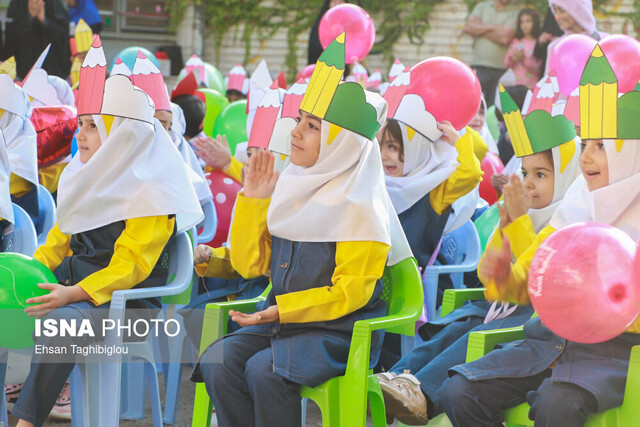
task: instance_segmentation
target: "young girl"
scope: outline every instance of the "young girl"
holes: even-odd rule
[[[532,406],[528,416],[538,425],[583,425],[589,415],[618,406],[622,403],[631,347],[640,344],[640,325],[637,321],[624,334],[605,342],[594,344],[581,344],[556,336],[535,317],[524,325],[526,339],[508,344],[476,361],[454,367],[440,392],[441,402],[453,425],[502,425],[503,419],[501,411],[526,401]],[[581,176],[573,183],[548,226],[539,233],[536,239],[515,264],[511,264],[508,239],[504,242],[502,251],[493,250],[486,254],[483,269],[494,290],[494,295],[501,300],[521,303],[528,302],[527,272],[535,251],[545,238],[559,228],[579,221],[596,221],[619,227],[636,241],[640,235],[640,146],[637,140],[640,136],[634,111],[638,108],[639,93],[631,91],[618,99],[617,82],[612,83],[611,89],[601,98],[589,96],[589,86],[595,86],[607,76],[614,75],[600,48],[596,46],[585,68],[581,81],[581,109],[582,151],[580,157]],[[611,123],[612,129],[602,129],[601,123]]]
[[[291,164],[279,177],[273,170],[274,156],[263,150],[251,157],[244,183],[244,193],[239,194],[231,235],[231,263],[243,277],[254,277],[269,270],[273,287],[266,301],[266,309],[250,314],[230,311],[233,320],[245,327],[204,351],[196,373],[200,372],[215,406],[219,425],[272,425],[295,426],[301,423],[299,385],[316,386],[333,377],[344,373],[354,321],[385,315],[386,308],[380,297],[382,289],[380,281],[390,248],[389,214],[379,153],[374,144],[375,136],[386,115],[386,103],[379,96],[366,92],[354,82],[338,85],[344,66],[344,34],[330,44],[319,60],[301,106],[298,124],[292,132]],[[371,362],[375,364],[383,335],[374,333],[371,348]]]
[[[532,9],[522,9],[518,16],[518,22],[515,37],[511,42],[504,60],[505,67],[513,70],[517,85],[525,85],[531,90],[539,80],[540,62],[534,55],[537,39],[541,31],[539,15]]]
[[[97,36],[82,68],[79,98],[78,151],[61,176],[58,197],[57,223],[50,232],[44,245],[38,248],[34,257],[52,269],[59,283],[45,283],[38,286],[50,291],[47,295],[28,299],[26,312],[33,316],[54,320],[75,319],[79,325],[83,319],[89,319],[94,330],[101,330],[101,320],[107,317],[112,293],[117,290],[138,287],[162,286],[167,280],[168,245],[174,235],[200,221],[202,213],[181,160],[167,134],[153,117],[154,109],[152,101],[125,76],[117,75],[105,80],[106,62]],[[73,360],[50,359],[44,354],[33,358],[29,374],[12,413],[20,419],[18,426],[39,426],[43,424],[74,366]],[[86,345],[100,339],[87,337],[43,337],[36,337],[36,345],[63,347],[72,355],[71,345]],[[159,307],[159,299],[132,300],[128,308]]]
[[[578,167],[578,144],[573,124],[563,117],[552,118],[546,111],[528,116],[525,123],[527,133],[523,139],[509,116],[520,113],[502,87],[501,95],[503,108],[508,108],[507,124],[514,137],[517,156],[522,157],[523,183],[514,175],[505,187],[504,198],[505,207],[501,211],[501,230],[494,234],[488,247],[502,247],[502,234],[513,242],[512,253],[513,259],[518,259],[535,238],[537,232],[548,225],[552,215],[577,175]],[[465,361],[469,332],[519,326],[531,318],[532,310],[529,305],[520,306],[492,303],[484,301],[466,304],[444,317],[423,325],[418,332],[427,340],[406,355],[387,373],[378,375],[384,397],[387,415],[396,417],[405,424],[424,424],[443,410],[440,404],[439,390],[446,379],[450,368]],[[550,139],[544,134],[544,130],[557,122],[563,132]],[[487,301],[493,301],[491,288],[487,288]],[[528,152],[519,148],[530,147]],[[481,259],[479,271],[484,263]]]

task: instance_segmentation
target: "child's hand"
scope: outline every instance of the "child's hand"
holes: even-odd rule
[[[499,198],[502,194],[504,185],[508,184],[508,179],[507,175],[503,174],[495,174],[491,176],[491,183],[496,191]]]
[[[512,222],[507,211],[505,207],[501,206],[500,202],[497,202],[496,204],[499,214],[500,220],[499,225],[500,229],[503,229]]]
[[[244,193],[246,197],[264,199],[271,197],[275,188],[279,176],[279,172],[274,172],[274,157],[272,153],[266,150],[260,150],[251,156],[244,179]]]
[[[202,263],[208,262],[211,257],[212,252],[211,247],[201,244],[195,248],[194,253],[194,266]]]
[[[509,276],[511,268],[511,263],[512,255],[509,241],[507,237],[503,235],[503,243],[501,251],[493,248],[488,248],[484,256],[478,273],[482,281],[489,280],[493,280],[498,287],[502,286],[507,280]]]
[[[456,130],[449,121],[443,121],[439,123],[438,128],[443,134],[443,137],[450,145],[455,146],[455,144],[460,137],[460,136]]]
[[[524,187],[519,177],[515,173],[509,177],[509,183],[503,187],[504,201],[504,205],[511,222],[528,212],[528,204],[526,200]]]
[[[193,140],[196,150],[196,154],[205,161],[207,165],[214,169],[225,169],[229,167],[232,155],[225,136],[218,135],[216,139],[209,137],[204,137],[196,138]]]
[[[25,302],[28,304],[40,304],[25,308],[25,312],[31,317],[42,318],[57,308],[64,306],[77,301],[90,300],[90,296],[80,287],[76,285],[72,286],[65,286],[55,283],[39,283],[38,287],[46,290],[50,290],[49,294],[37,297],[27,299]]]
[[[515,63],[517,63],[523,61],[525,58],[524,50],[522,49],[518,49],[513,52],[511,56],[511,60]]]
[[[250,314],[248,314],[233,310],[229,310],[229,314],[234,321],[243,327],[245,326],[265,324],[270,323],[277,322],[279,319],[279,314],[277,305],[272,305],[265,310],[257,312]]]

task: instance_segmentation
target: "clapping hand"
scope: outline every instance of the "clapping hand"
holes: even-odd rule
[[[272,153],[266,150],[260,150],[251,156],[244,179],[244,193],[246,197],[264,199],[271,197],[275,188],[279,176],[279,172],[274,171],[274,157]]]

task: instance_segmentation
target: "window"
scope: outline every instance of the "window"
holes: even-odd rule
[[[128,32],[168,33],[169,15],[164,9],[167,0],[96,0],[101,15],[103,19],[104,31],[117,33]]]

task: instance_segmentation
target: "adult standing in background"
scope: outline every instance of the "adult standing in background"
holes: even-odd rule
[[[517,6],[512,4],[512,0],[485,0],[477,4],[466,21],[463,31],[469,34],[474,38],[473,47],[473,56],[470,65],[475,71],[482,87],[483,93],[488,106],[493,105],[497,84],[500,78],[505,71],[504,64],[504,58],[511,40],[514,38],[519,10]]]
[[[16,62],[18,79],[23,79],[44,49],[51,43],[51,49],[43,65],[49,75],[55,75],[64,79],[68,77],[70,72],[69,25],[68,13],[61,0],[11,0],[6,16],[12,21],[7,24],[5,57],[15,56]]]
[[[320,21],[326,12],[331,8],[347,2],[344,0],[325,0],[316,20],[313,25],[310,33],[308,47],[308,60],[307,64],[315,64],[324,49],[320,43],[319,34],[319,25]]]
[[[77,24],[80,19],[83,19],[87,25],[91,28],[94,34],[100,34],[103,27],[102,19],[101,19],[98,8],[93,0],[66,0],[66,2],[69,7],[69,19],[71,23]]]

